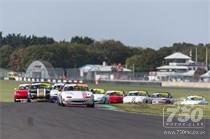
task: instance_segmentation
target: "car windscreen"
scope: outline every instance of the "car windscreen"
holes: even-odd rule
[[[148,93],[145,91],[138,91],[137,94],[138,92],[138,96],[148,96]]]
[[[193,97],[188,100],[193,100],[198,101],[204,99],[201,97]]]
[[[22,90],[26,90],[30,87],[28,86],[19,86],[19,88],[17,89]]]
[[[31,85],[30,89],[46,89],[47,87],[47,86],[40,84],[38,85]]]
[[[105,92],[105,90],[101,89],[91,89],[91,92],[93,92],[93,94],[104,94]]]
[[[170,98],[170,95],[165,93],[162,93],[158,94],[153,94],[152,97],[157,98],[162,98],[160,97],[165,98]]]
[[[53,87],[54,90],[58,90],[62,89],[63,86],[61,85],[57,85]]]
[[[123,96],[123,93],[121,92],[114,92],[110,93],[110,96]]]
[[[135,93],[129,93],[128,96],[138,96],[139,93],[137,92]]]
[[[146,93],[138,93],[138,96],[148,96],[148,94]]]
[[[39,87],[39,85],[31,85],[30,89],[38,89]]]
[[[64,91],[88,91],[88,87],[78,86],[66,86],[64,89]]]
[[[170,94],[170,93],[165,92],[167,93],[164,92],[159,94],[161,96],[159,97],[172,98],[172,96]]]

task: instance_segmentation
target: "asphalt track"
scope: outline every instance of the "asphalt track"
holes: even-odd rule
[[[135,114],[105,110],[98,108],[70,107],[60,107],[55,104],[45,103],[0,103],[0,138],[3,139],[205,139],[209,138],[209,120],[206,121],[205,135],[165,135],[164,132],[165,128],[163,128],[162,123],[162,117],[154,116],[148,116],[140,114]]]

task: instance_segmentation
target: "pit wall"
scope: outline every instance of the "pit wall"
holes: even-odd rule
[[[149,81],[135,80],[101,80],[100,79],[99,84],[102,83],[109,83],[119,85],[117,84],[122,85],[126,85],[124,86],[128,85],[132,85],[131,84],[133,85],[146,86],[161,87],[161,82],[153,81]]]
[[[162,82],[162,87],[173,87],[188,88],[209,88],[210,90],[210,82]]]

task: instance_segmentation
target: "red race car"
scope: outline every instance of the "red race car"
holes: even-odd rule
[[[123,91],[118,91],[112,90],[114,91],[107,91],[103,97],[102,98],[100,102],[100,103],[104,104],[119,103],[123,103],[123,99],[124,93]]]
[[[20,102],[24,100],[27,100],[28,98],[28,91],[30,84],[20,84],[18,88],[18,89],[15,90],[14,97],[14,102]]]

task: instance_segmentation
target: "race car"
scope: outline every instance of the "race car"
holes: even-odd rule
[[[57,83],[53,85],[51,91],[50,90],[50,95],[49,102],[53,102],[51,103],[57,102],[57,98],[58,94],[62,89],[64,85],[64,83]]]
[[[99,103],[104,104],[120,103],[123,103],[123,99],[124,93],[123,91],[113,90],[109,91],[106,91],[105,95],[103,96]]]
[[[20,84],[18,87],[18,89],[15,89],[14,98],[14,102],[16,102],[27,101],[28,97],[28,91],[30,84]]]
[[[105,90],[103,89],[97,88],[93,88],[95,89],[91,89],[89,90],[93,93],[94,97],[94,101],[96,102],[99,102],[101,100],[105,93]]]
[[[169,92],[162,92],[158,93],[153,93],[151,97],[151,101],[152,99],[151,103],[154,104],[173,104],[174,102],[174,100],[172,96]]]
[[[32,102],[33,100],[42,101],[49,101],[50,95],[51,84],[49,83],[35,83],[31,84],[31,85],[29,89],[28,100],[28,102]]]
[[[202,96],[190,96],[186,97],[183,101],[182,100],[180,104],[187,105],[207,105],[208,103],[208,101]]]
[[[58,105],[62,106],[73,105],[86,105],[88,107],[95,107],[94,96],[92,92],[90,90],[89,92],[88,85],[86,84],[79,83],[81,84],[74,83],[71,83],[69,84],[65,84],[61,92],[61,93],[58,94]]]
[[[123,103],[149,103],[151,99],[147,91],[129,91],[127,95],[123,98]]]
[[[7,75],[8,79],[9,77],[9,80],[17,80],[18,78],[18,73],[16,72],[10,71],[12,72],[8,72]]]

